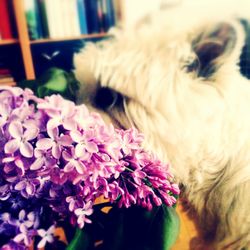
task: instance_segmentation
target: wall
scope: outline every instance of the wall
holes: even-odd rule
[[[210,9],[213,12],[217,12],[219,16],[221,13],[225,14],[226,12],[231,13],[236,13],[241,15],[250,17],[250,0],[120,0],[123,8],[123,22],[126,29],[132,26],[139,20],[144,16],[157,10],[163,6],[167,7],[175,5],[183,5],[189,9],[193,9],[194,14],[196,10],[203,11],[205,16]]]

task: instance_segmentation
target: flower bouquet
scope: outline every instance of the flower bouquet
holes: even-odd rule
[[[134,129],[124,130],[115,129],[112,125],[106,125],[97,113],[90,113],[84,105],[77,106],[72,102],[59,95],[55,95],[39,98],[29,89],[1,87],[0,92],[0,240],[0,249],[30,249],[34,248],[57,249],[127,249],[168,249],[176,239],[178,228],[178,220],[173,207],[180,190],[173,181],[173,177],[169,170],[168,165],[162,163],[153,154],[144,151],[141,145],[144,137]],[[97,203],[98,197],[102,197],[107,202]],[[111,208],[109,212],[103,212],[104,207]]]

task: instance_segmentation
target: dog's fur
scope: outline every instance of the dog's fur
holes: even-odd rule
[[[243,28],[236,19],[226,18],[215,19],[210,17],[211,21],[198,19],[198,23],[191,17],[185,22],[178,21],[182,14],[176,15],[161,15],[156,18],[148,18],[133,30],[126,31],[114,30],[114,38],[95,44],[88,44],[74,59],[76,76],[82,85],[79,95],[80,102],[88,103],[92,106],[102,106],[97,98],[104,86],[115,92],[107,92],[112,95],[116,92],[122,95],[112,103],[103,107],[102,112],[108,115],[113,123],[121,127],[135,126],[146,136],[145,147],[156,152],[161,159],[171,163],[173,173],[177,179],[185,188],[185,192],[189,201],[195,208],[207,237],[215,243],[215,249],[240,249],[250,247],[250,87],[250,81],[240,74],[238,63],[244,43],[245,36]]]

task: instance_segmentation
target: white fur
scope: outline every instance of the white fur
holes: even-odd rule
[[[244,247],[250,247],[250,102],[250,81],[240,75],[237,63],[243,44],[244,36],[242,27],[235,21],[224,19],[209,21],[190,17],[186,22],[173,22],[180,17],[170,13],[167,17],[163,15],[154,20],[149,18],[146,24],[142,24],[134,30],[123,32],[118,30],[114,31],[115,39],[95,44],[88,44],[74,59],[77,79],[83,84],[79,96],[80,101],[91,102],[91,98],[100,87],[107,86],[125,96],[124,103],[124,114],[114,108],[105,112],[114,122],[118,121],[126,127],[131,126],[137,127],[146,137],[145,147],[156,152],[162,160],[169,161],[177,180],[184,185],[187,197],[198,213],[200,221],[207,233],[215,234],[214,240],[216,249],[240,249]],[[204,29],[208,30],[222,20],[231,24],[237,32],[237,42],[231,54],[221,58],[223,64],[212,78],[205,79],[184,71],[183,66],[187,60],[195,57],[190,44],[193,37]]]

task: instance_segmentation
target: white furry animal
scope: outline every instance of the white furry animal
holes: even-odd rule
[[[156,152],[164,160],[171,163],[173,173],[177,179],[185,188],[185,192],[189,201],[195,208],[205,232],[205,238],[214,241],[214,249],[225,249],[236,250],[250,248],[250,81],[240,73],[239,61],[246,38],[246,33],[243,26],[239,20],[230,18],[211,18],[203,21],[197,18],[186,18],[184,13],[177,15],[160,15],[155,18],[148,18],[133,30],[125,31],[115,31],[112,39],[95,44],[88,44],[74,59],[76,76],[82,85],[78,101],[88,103],[107,115],[113,123],[120,127],[136,126],[146,137],[145,147]],[[180,23],[180,17],[186,21]]]

